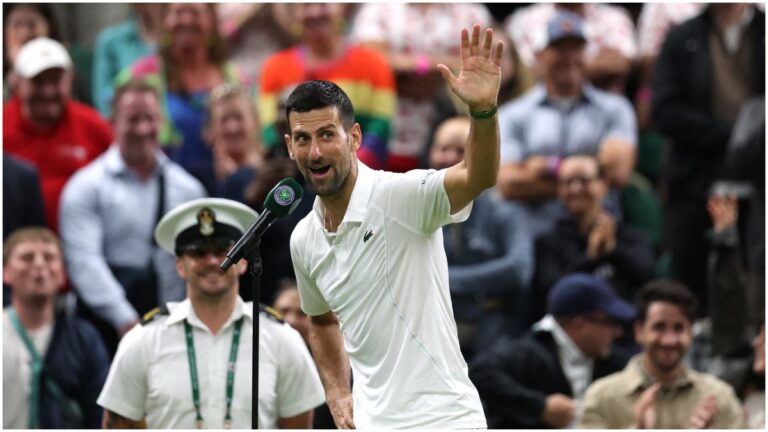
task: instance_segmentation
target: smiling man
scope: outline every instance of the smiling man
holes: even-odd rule
[[[584,405],[584,411],[580,427],[591,429],[680,429],[684,428],[703,429],[744,428],[744,416],[733,389],[727,384],[712,375],[691,370],[684,362],[684,357],[692,342],[692,320],[695,313],[696,298],[684,285],[668,280],[658,280],[648,283],[638,295],[638,320],[635,324],[635,336],[643,351],[633,358],[624,370],[597,381],[587,390]]]
[[[495,184],[499,158],[499,141],[496,108],[501,72],[502,42],[493,43],[493,31],[487,29],[482,40],[479,24],[470,31],[464,29],[461,34],[461,72],[457,78],[444,64],[438,67],[455,95],[467,105],[472,117],[464,160],[444,170],[418,170],[403,174],[371,170],[355,157],[364,133],[354,119],[354,110],[346,94],[327,80],[302,83],[288,98],[286,113],[290,131],[285,137],[290,156],[317,194],[313,211],[298,224],[291,237],[291,251],[303,309],[310,317],[310,343],[325,389],[328,404],[338,428],[486,428],[486,423],[477,391],[467,376],[467,366],[460,352],[448,285],[448,271],[441,226],[467,219],[473,198]],[[355,385],[350,387],[350,361]]]

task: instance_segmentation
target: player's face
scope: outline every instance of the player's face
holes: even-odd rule
[[[361,142],[362,133],[358,124],[354,124],[348,131],[344,129],[337,109],[334,105],[302,113],[292,111],[289,117],[290,135],[284,135],[291,159],[295,160],[300,171],[306,180],[310,183],[317,194],[322,197],[338,195],[342,191],[351,175],[356,169],[356,152]]]
[[[245,270],[247,263],[243,260],[229,268],[225,273],[218,267],[226,256],[230,246],[220,246],[214,247],[203,247],[188,251],[177,257],[177,271],[180,277],[186,281],[189,296],[219,297],[232,292],[238,293],[239,288],[239,277]]]
[[[58,245],[40,240],[23,241],[14,247],[4,266],[3,281],[12,287],[14,296],[27,299],[38,297],[46,297],[55,295],[60,287],[64,285],[65,279],[64,263]]]
[[[648,308],[644,322],[636,324],[635,331],[637,341],[642,346],[651,367],[666,373],[673,371],[680,366],[692,340],[691,322],[684,314],[679,306],[666,302],[652,302]]]

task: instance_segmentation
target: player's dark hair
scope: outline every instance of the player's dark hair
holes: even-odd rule
[[[332,106],[337,108],[341,119],[342,124],[345,130],[349,130],[354,125],[355,119],[354,110],[351,102],[348,96],[342,89],[332,82],[320,80],[312,80],[300,84],[289,96],[286,104],[285,113],[285,117],[290,129],[289,114],[293,112],[303,113]]]

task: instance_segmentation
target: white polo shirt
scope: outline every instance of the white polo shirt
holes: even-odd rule
[[[291,251],[303,309],[309,315],[319,315],[332,310],[338,318],[353,371],[354,422],[357,428],[485,428],[486,424],[478,392],[468,378],[467,366],[460,352],[449,292],[447,259],[445,254],[441,227],[446,224],[466,220],[471,210],[471,204],[452,217],[443,182],[445,171],[418,170],[403,174],[375,171],[358,162],[358,175],[345,216],[335,233],[329,233],[323,225],[324,205],[316,198],[313,211],[296,226],[291,239]]]

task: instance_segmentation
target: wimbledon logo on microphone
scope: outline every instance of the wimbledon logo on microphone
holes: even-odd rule
[[[293,189],[289,186],[285,185],[281,185],[274,191],[273,195],[275,202],[282,206],[287,206],[293,203],[295,197],[295,193]]]

